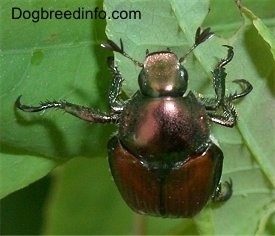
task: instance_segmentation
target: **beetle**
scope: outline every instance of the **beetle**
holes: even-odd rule
[[[146,51],[146,56],[143,63],[138,62],[125,52],[123,44],[120,39],[120,46],[110,40],[102,44],[103,47],[123,55],[141,68],[138,78],[139,89],[129,100],[122,100],[120,96],[123,79],[111,57],[108,64],[112,71],[113,77],[109,93],[110,112],[106,113],[90,108],[63,101],[44,102],[37,106],[22,105],[20,95],[15,103],[16,107],[26,112],[37,112],[52,108],[58,108],[79,118],[94,123],[113,123],[118,125],[118,132],[108,141],[108,159],[112,175],[118,189],[128,206],[138,213],[164,217],[193,217],[205,206],[210,199],[214,201],[224,201],[230,198],[232,191],[232,180],[224,182],[225,191],[222,191],[221,177],[223,165],[223,152],[212,140],[210,134],[210,121],[228,127],[236,126],[237,119],[237,112],[232,102],[249,94],[253,87],[249,82],[243,79],[234,80],[241,88],[240,92],[226,94],[225,83],[226,74],[225,67],[232,59],[234,54],[232,46],[224,45],[227,49],[227,57],[219,61],[212,72],[215,97],[205,97],[187,90],[188,74],[182,63],[189,54],[200,44],[213,36],[209,28],[204,29],[198,28],[195,35],[195,43],[185,55],[179,58],[170,50],[151,52]]]

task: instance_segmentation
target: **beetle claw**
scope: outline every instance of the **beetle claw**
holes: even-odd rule
[[[230,179],[226,181],[222,184],[220,183],[212,198],[212,201],[215,202],[224,202],[228,200],[232,196],[233,192],[233,183],[231,178],[228,178]],[[223,186],[226,188],[224,191],[222,186]]]

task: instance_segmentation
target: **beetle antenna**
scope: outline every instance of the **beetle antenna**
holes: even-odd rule
[[[108,39],[106,42],[101,44],[102,47],[117,52],[121,54],[132,61],[134,64],[140,67],[143,67],[143,63],[140,62],[134,59],[124,51],[124,49],[123,44],[121,38],[120,41],[120,47],[114,42],[113,41]]]
[[[207,28],[203,30],[199,27],[196,32],[195,37],[195,43],[193,45],[186,54],[179,59],[179,61],[180,63],[185,60],[186,57],[199,45],[208,39],[209,39],[215,34],[209,30],[211,30],[210,27]]]

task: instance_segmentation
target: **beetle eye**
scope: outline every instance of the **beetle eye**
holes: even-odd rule
[[[182,88],[183,91],[185,92],[187,88],[188,82],[188,73],[186,69],[181,65],[180,68],[180,73],[179,78],[180,76],[180,81]]]

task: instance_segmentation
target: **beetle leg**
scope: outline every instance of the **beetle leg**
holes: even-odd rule
[[[111,86],[109,92],[109,104],[113,112],[120,112],[123,110],[125,103],[121,100],[119,100],[119,96],[121,93],[121,89],[123,81],[123,79],[118,69],[114,64],[114,58],[112,57],[108,57],[107,61],[108,65],[111,70],[113,74],[113,76]]]
[[[109,103],[112,110],[110,114],[99,112],[91,108],[71,103],[64,101],[47,101],[42,103],[38,106],[33,106],[25,105],[20,102],[21,96],[18,97],[15,103],[15,105],[17,108],[26,112],[39,112],[48,109],[53,108],[57,108],[63,110],[68,113],[88,122],[99,123],[119,123],[120,113],[124,107],[124,103],[118,99],[120,93],[123,80],[120,73],[116,67],[113,62],[113,58],[109,57],[108,60],[108,65],[114,75],[112,81],[111,87],[109,93]]]
[[[225,79],[227,74],[226,74],[224,66],[232,60],[234,54],[233,49],[233,47],[225,45],[224,46],[228,47],[228,54],[226,58],[221,60],[217,65],[213,72],[212,71],[213,79],[213,85],[215,92],[215,98],[205,98],[201,96],[197,98],[204,104],[204,105],[207,110],[211,110],[214,111],[222,104],[224,104],[225,96]]]
[[[229,103],[225,104],[223,104],[222,108],[219,108],[220,111],[207,111],[207,113],[210,119],[214,122],[224,126],[231,127],[236,126],[237,116],[238,118],[237,113],[233,104]]]
[[[224,66],[230,62],[234,56],[233,47],[227,45],[223,45],[228,48],[228,53],[226,58],[221,60],[217,65],[213,72],[212,71],[213,77],[213,84],[216,96],[213,98],[206,98],[199,96],[198,98],[203,105],[204,105],[211,120],[214,122],[225,126],[232,127],[236,124],[237,116],[236,110],[232,103],[232,101],[240,98],[250,93],[253,88],[251,84],[247,81],[242,79],[233,81],[234,83],[238,83],[242,88],[242,91],[239,93],[235,92],[225,96],[225,82],[226,74]]]
[[[212,201],[215,202],[222,202],[226,201],[232,196],[233,190],[233,184],[231,179],[227,180],[229,181],[226,181],[222,184],[220,183],[217,188],[215,192],[212,197]],[[227,189],[223,191],[222,186],[225,186],[226,188]]]
[[[224,67],[227,64],[231,61],[234,55],[233,47],[225,45],[224,46],[228,48],[228,53],[226,58],[221,60],[217,65],[213,72],[212,71],[213,77],[213,84],[216,96],[216,103],[214,104],[214,108],[217,108],[219,105],[224,103],[225,93],[225,79],[227,74]]]
[[[119,114],[113,113],[115,114],[107,114],[98,112],[91,108],[86,107],[74,104],[64,101],[55,101],[49,102],[49,101],[42,103],[38,106],[30,106],[22,104],[20,100],[22,96],[19,96],[16,101],[15,105],[17,108],[26,112],[39,112],[47,109],[54,108],[60,109],[83,120],[95,123],[118,123],[119,119]]]

